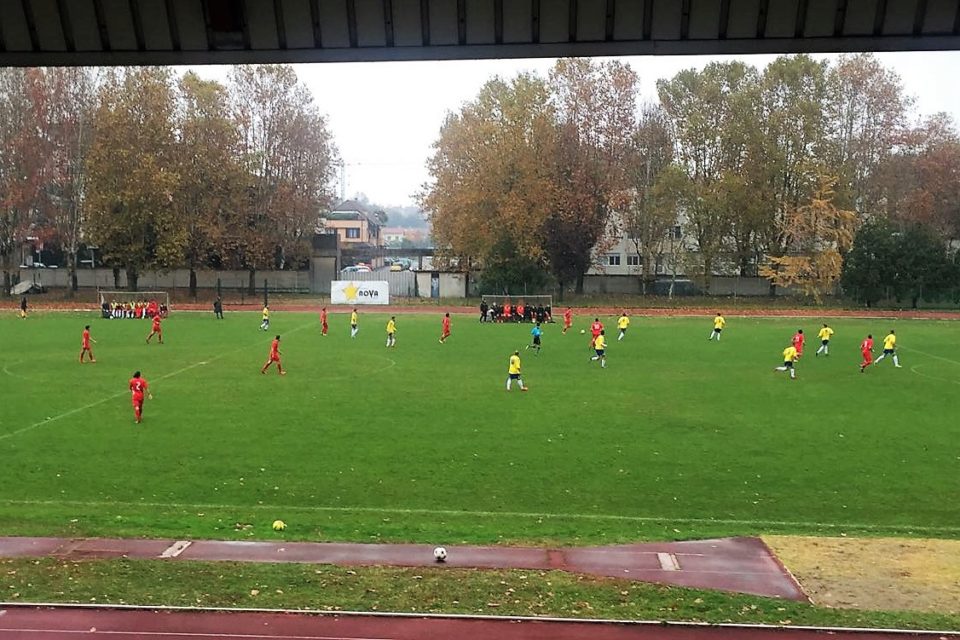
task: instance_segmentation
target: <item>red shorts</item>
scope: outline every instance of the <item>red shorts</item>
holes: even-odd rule
[[[280,356],[277,354],[270,354],[269,359],[270,362],[280,362]]]
[[[144,394],[134,394],[132,397],[132,405],[135,407],[142,407],[144,400]]]
[[[85,351],[90,351],[91,349],[90,345],[88,344],[82,344],[82,350]]]
[[[866,364],[871,364],[873,360],[872,356],[872,352],[865,351],[861,353],[863,357],[863,362]]]

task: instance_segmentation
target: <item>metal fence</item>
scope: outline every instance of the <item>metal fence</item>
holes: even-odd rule
[[[384,281],[388,282],[389,286],[390,295],[400,297],[415,297],[417,294],[417,289],[415,273],[408,270],[398,272],[385,270],[380,271],[364,272],[347,272],[341,271],[340,276],[340,280],[353,281]]]

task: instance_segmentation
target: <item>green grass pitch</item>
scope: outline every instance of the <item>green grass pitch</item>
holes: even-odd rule
[[[449,343],[438,344],[441,314],[398,315],[397,348],[384,348],[386,315],[364,310],[358,339],[350,340],[347,315],[331,314],[331,335],[321,338],[317,315],[275,312],[269,334],[258,330],[259,314],[230,313],[220,322],[209,313],[175,313],[164,323],[165,345],[144,344],[148,321],[97,319],[94,314],[38,313],[23,321],[11,314],[0,317],[0,534],[310,539],[367,541],[588,543],[772,532],[960,537],[960,322],[838,320],[830,357],[813,358],[819,320],[730,318],[721,342],[708,342],[711,318],[634,318],[626,340],[620,343],[611,329],[608,368],[601,371],[579,330],[593,318],[576,317],[574,332],[562,337],[558,324],[546,327],[542,354],[521,351],[528,393],[504,391],[508,356],[529,342],[529,325],[480,325],[473,316],[455,315]],[[888,360],[860,375],[858,344],[868,331],[878,339],[896,326],[903,369]],[[811,337],[795,382],[772,370],[798,325]],[[135,427],[126,382],[135,369],[142,370],[154,393],[141,426]],[[259,374],[274,333],[281,333],[285,377]],[[77,364],[81,331],[91,323],[97,364]],[[288,530],[274,534],[269,524],[281,517]]]

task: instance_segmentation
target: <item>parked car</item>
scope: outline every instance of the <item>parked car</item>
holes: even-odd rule
[[[398,272],[403,271],[403,267],[404,266],[399,263],[394,263],[390,266],[389,270],[392,272]]]

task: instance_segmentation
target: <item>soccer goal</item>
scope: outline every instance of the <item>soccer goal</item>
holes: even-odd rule
[[[483,295],[480,299],[488,305],[488,319],[500,322],[531,322],[540,321],[553,322],[552,295]],[[509,305],[509,314],[507,314],[507,305]],[[492,316],[489,310],[493,310]]]
[[[99,290],[98,295],[98,300],[103,317],[118,318],[144,318],[149,316],[148,312],[152,313],[151,305],[154,301],[157,305],[156,312],[162,315],[169,313],[170,307],[169,293],[164,291],[111,291]]]

